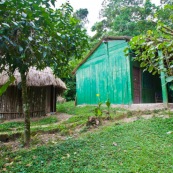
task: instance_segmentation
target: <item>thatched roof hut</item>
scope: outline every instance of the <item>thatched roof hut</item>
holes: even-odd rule
[[[49,112],[55,112],[56,110],[56,99],[57,95],[60,95],[65,89],[66,91],[66,86],[64,82],[59,78],[56,78],[53,73],[51,69],[51,68],[48,67],[43,70],[39,71],[34,67],[31,67],[27,75],[27,82],[29,99],[30,103],[30,107],[31,117],[44,115]],[[14,76],[16,80],[14,82],[0,98],[0,118],[10,119],[13,118],[18,118],[23,116],[22,109],[21,88],[21,78],[20,74],[17,69],[14,73]],[[7,73],[8,72],[4,72],[0,74],[0,86],[4,84],[8,81],[9,77]]]
[[[50,67],[46,67],[45,69],[40,71],[35,68],[36,67],[31,67],[27,75],[27,86],[34,86],[38,87],[45,86],[49,86],[54,85],[52,86],[58,87],[64,89],[66,89],[66,85],[65,84],[60,78],[56,78],[53,73]],[[6,83],[8,81],[9,77],[7,73],[8,72],[4,72],[0,74],[0,85],[2,85]],[[20,74],[18,70],[17,69],[14,73],[14,75],[15,79],[16,79],[12,85],[17,85],[21,82],[21,78]]]

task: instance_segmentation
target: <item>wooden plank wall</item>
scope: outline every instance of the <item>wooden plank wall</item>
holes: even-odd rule
[[[21,91],[18,87],[12,86],[10,86],[7,90],[0,98],[0,119],[8,119],[23,118],[22,107]],[[30,116],[33,117],[38,117],[43,116],[47,113],[46,108],[46,98],[47,88],[49,87],[29,87],[28,89],[28,93],[29,97],[28,97],[30,104]]]

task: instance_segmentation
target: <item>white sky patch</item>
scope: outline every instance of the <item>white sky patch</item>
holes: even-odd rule
[[[85,26],[87,30],[89,35],[95,35],[93,34],[95,33],[91,32],[91,28],[94,24],[95,23],[99,21],[100,20],[99,17],[99,13],[102,7],[102,5],[101,5],[103,1],[104,0],[68,0],[73,8],[74,8],[74,12],[75,11],[81,8],[87,8],[89,12],[88,17],[89,23],[85,25]],[[63,3],[67,2],[67,0],[57,0],[56,7],[58,7]],[[151,0],[151,2],[156,3],[154,4],[159,5],[160,0]]]
[[[89,12],[88,17],[89,23],[85,25],[85,26],[87,30],[89,35],[91,35],[95,34],[91,32],[91,28],[94,24],[95,22],[99,21],[99,13],[101,9],[101,5],[103,0],[69,0],[69,1],[71,5],[74,9],[74,11],[75,11],[81,8],[87,8]],[[66,2],[66,0],[57,0],[56,6],[59,7],[61,4]]]

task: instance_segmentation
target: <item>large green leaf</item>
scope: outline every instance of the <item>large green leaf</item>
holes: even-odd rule
[[[166,82],[172,82],[173,80],[173,76],[170,76],[166,78]]]
[[[173,13],[172,8],[173,10],[173,5],[168,5],[170,6],[166,6],[163,8],[158,10],[156,15],[158,20],[158,15],[164,15],[162,14],[166,15],[161,17],[166,17],[165,20],[159,21],[157,24],[156,30],[147,32],[142,35],[139,35],[131,39],[130,44],[129,42],[130,47],[135,53],[135,60],[139,61],[140,62],[140,66],[147,70],[154,75],[154,74],[164,72],[165,76],[169,76],[166,78],[166,82],[172,82],[173,80],[173,60],[172,62],[173,56],[173,27]]]
[[[10,76],[8,81],[0,88],[0,96],[6,91],[10,84],[11,84],[15,81],[15,77],[14,76]]]

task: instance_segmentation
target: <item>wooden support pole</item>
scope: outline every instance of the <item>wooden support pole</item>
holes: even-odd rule
[[[161,79],[162,94],[163,102],[165,107],[168,108],[168,97],[167,88],[166,84],[165,75],[164,71],[161,71],[160,75]],[[158,54],[160,58],[160,66],[162,70],[164,67],[163,56],[163,55],[162,51],[158,51]]]
[[[127,84],[128,88],[128,90],[127,88],[129,94],[128,95],[128,105],[129,105],[133,104],[134,96],[134,91],[133,76],[133,64],[131,52],[130,51],[132,50],[129,50],[128,54],[129,52],[129,54],[126,58],[128,59],[126,60],[127,64],[126,74],[128,77],[128,86]],[[128,69],[130,71],[130,75],[128,75],[128,71],[127,73]]]

